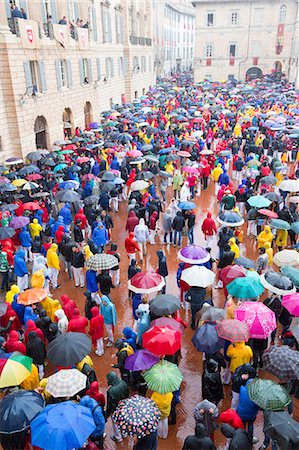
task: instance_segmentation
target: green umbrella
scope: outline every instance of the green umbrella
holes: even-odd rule
[[[153,155],[146,155],[145,154],[144,159],[150,162],[159,163],[159,159]]]
[[[248,276],[241,278],[237,278],[227,285],[226,288],[229,294],[237,298],[243,299],[248,298],[248,299],[252,298],[256,298],[264,292],[264,288],[260,281],[254,277],[250,276]]]
[[[279,219],[274,219],[270,221],[270,226],[278,229],[289,230],[291,227],[289,223],[283,220]]]
[[[299,287],[299,269],[296,268],[291,266],[285,266],[281,268],[281,272],[289,278],[293,282],[296,287]]]
[[[178,390],[182,382],[183,378],[181,373],[176,364],[171,363],[165,360],[161,360],[160,362],[156,364],[144,373],[144,378],[146,382],[149,389],[159,393],[164,394]]]
[[[280,411],[290,404],[291,399],[288,393],[284,387],[278,384],[271,380],[259,379],[257,378],[248,384],[248,391],[250,399],[255,403],[261,408],[265,410],[276,411]]]
[[[73,154],[74,152],[74,150],[66,149],[67,150],[58,151],[57,153],[61,155],[69,154]]]
[[[250,206],[257,208],[266,208],[270,206],[272,202],[266,198],[262,196],[258,195],[248,198],[250,199],[247,201]]]

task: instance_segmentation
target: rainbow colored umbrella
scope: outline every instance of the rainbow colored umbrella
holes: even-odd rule
[[[23,382],[31,373],[32,367],[32,359],[29,357],[24,355],[17,352],[14,352],[8,359],[0,358],[0,388],[8,387],[12,386],[16,386]]]

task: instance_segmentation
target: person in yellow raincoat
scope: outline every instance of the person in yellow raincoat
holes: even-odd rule
[[[40,395],[44,398],[47,403],[51,397],[51,394],[46,390],[47,382],[47,378],[44,378],[40,380],[39,385],[36,390],[37,390]]]
[[[76,368],[80,371],[82,371],[83,367],[85,363],[89,365],[91,367],[93,367],[93,362],[92,358],[88,355],[86,355],[77,365],[76,363]]]
[[[93,254],[90,249],[90,246],[87,244],[83,246],[83,250],[85,259],[85,261],[92,256],[93,256]]]
[[[60,267],[58,254],[57,252],[58,248],[57,244],[53,243],[47,252],[46,256],[47,260],[47,263],[49,271],[49,277],[52,284],[53,289],[55,289],[59,286],[57,284]]]
[[[263,228],[265,229],[259,234],[257,238],[258,244],[258,248],[263,247],[266,242],[269,242],[272,247],[273,235],[271,229],[269,225],[267,225]]]
[[[287,230],[283,229],[278,229],[277,231],[275,243],[280,251],[282,248],[287,246],[288,232]]]
[[[246,363],[250,362],[253,356],[253,353],[251,347],[243,342],[236,342],[229,345],[227,351],[227,355],[230,359],[230,369],[233,374],[235,370],[236,370],[236,368]]]
[[[39,377],[38,370],[35,364],[32,363],[31,373],[20,385],[21,388],[27,390],[35,390],[39,385]]]
[[[50,309],[49,314],[46,309],[47,314],[50,318],[52,322],[55,322],[56,320],[55,313],[58,309],[62,309],[62,307],[59,301],[60,300],[54,299],[56,300],[50,299]]]
[[[241,125],[238,123],[237,122],[234,128],[233,133],[234,137],[236,137],[236,138],[241,136],[242,128],[241,130]]]
[[[165,171],[171,175],[173,175],[174,171],[174,168],[173,163],[174,162],[171,161],[167,162],[164,168]]]
[[[215,195],[217,195],[219,189],[218,180],[220,176],[223,172],[223,170],[220,163],[212,170],[211,175],[211,179],[214,181]]]
[[[264,138],[265,140],[265,135],[261,134],[256,138],[255,143],[255,145],[258,147],[262,145]]]
[[[171,392],[165,394],[161,394],[157,392],[153,392],[151,399],[155,402],[157,406],[160,411],[161,415],[158,426],[158,436],[163,439],[166,439],[168,435],[168,418],[170,414],[173,395]]]
[[[45,299],[40,302],[42,307],[46,312],[47,316],[51,317],[50,316],[52,309],[52,301],[53,301],[48,295]]]
[[[31,279],[31,287],[34,288],[38,288],[40,289],[44,287],[45,280],[44,271],[45,270],[41,269],[33,273]]]
[[[32,239],[33,239],[37,236],[39,237],[42,230],[42,226],[39,224],[37,219],[35,217],[32,222],[29,225],[29,231]]]
[[[16,284],[12,284],[10,290],[6,293],[5,300],[5,301],[11,304],[13,302],[14,298],[14,296],[19,294],[20,293],[20,289]]]
[[[279,171],[277,172],[276,172],[275,176],[277,179],[277,181],[276,186],[280,186],[279,185],[283,180],[284,179],[283,174]]]
[[[234,259],[236,259],[240,257],[240,250],[236,242],[236,239],[233,237],[229,239],[228,243],[230,246],[231,251],[234,253]]]
[[[273,260],[273,248],[272,250],[270,242],[265,242],[264,247],[266,249],[266,253],[268,256],[268,265],[269,267],[272,266]]]

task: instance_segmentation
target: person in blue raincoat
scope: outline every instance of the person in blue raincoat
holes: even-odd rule
[[[96,444],[99,449],[103,449],[103,442],[104,438],[103,438],[105,426],[105,419],[102,408],[94,399],[87,395],[85,395],[80,401],[80,405],[89,408],[92,414],[93,418],[95,422],[96,428],[90,436],[89,439]]]
[[[138,317],[139,315],[138,327],[137,338],[137,342],[140,346],[142,343],[142,337],[143,333],[147,331],[150,327],[150,317],[148,312],[142,311],[138,312],[138,309],[137,312]]]
[[[68,203],[66,203],[64,207],[60,210],[59,216],[62,216],[63,218],[64,223],[66,226],[66,227],[68,231],[71,223],[72,223],[73,219],[71,211],[70,204]]]
[[[116,324],[117,319],[116,310],[115,306],[108,296],[104,295],[101,298],[100,313],[103,314],[105,327],[108,335],[108,340],[107,347],[109,347],[113,346],[114,340],[113,332]]]
[[[228,186],[230,182],[230,179],[228,174],[227,173],[226,169],[224,169],[222,174],[219,176],[218,183],[220,186],[223,185],[224,185]]]
[[[124,336],[124,341],[128,343],[133,349],[135,351],[137,350],[137,346],[136,341],[137,337],[137,333],[136,333],[129,327],[125,327],[122,332]]]
[[[51,237],[53,232],[53,238],[55,235],[56,231],[58,231],[59,226],[62,226],[64,231],[66,231],[66,228],[63,216],[61,215],[59,215],[56,222],[53,224],[53,228],[51,225]]]
[[[21,292],[28,288],[28,271],[27,266],[25,260],[25,251],[21,249],[19,250],[18,250],[14,257],[14,273],[17,278],[17,284],[20,289],[20,293]]]
[[[43,223],[42,221],[43,211],[41,210],[37,210],[34,215],[34,219],[35,217],[38,221],[39,225],[41,225],[42,227]]]
[[[92,184],[92,182],[87,180],[84,186],[84,196],[87,197],[92,195],[93,182]]]
[[[105,226],[102,222],[99,222],[97,226],[94,230],[92,234],[92,240],[94,243],[96,245],[103,251],[105,245],[107,244],[108,240],[108,234],[107,230]]]
[[[111,169],[120,171],[120,166],[118,161],[116,157],[117,156],[114,156],[112,161],[110,165],[110,167]]]
[[[28,260],[31,261],[33,260],[33,256],[31,250],[33,240],[32,239],[29,232],[26,227],[23,227],[21,231],[18,236],[22,249],[23,251],[24,249],[25,259],[26,263]]]
[[[37,320],[38,316],[33,310],[34,309],[30,306],[26,306],[24,312],[24,321],[25,327],[28,321],[29,320],[33,320],[35,322]]]

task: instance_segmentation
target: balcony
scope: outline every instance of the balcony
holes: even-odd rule
[[[131,35],[130,38],[130,43],[133,45],[138,45],[139,38],[137,36]]]
[[[11,32],[12,33],[16,35],[16,36],[20,36],[18,21],[18,19],[16,18],[7,18],[9,28]]]
[[[53,24],[51,23],[43,23],[43,27],[45,35],[51,39],[54,39],[54,37]]]
[[[70,34],[71,38],[72,38],[77,41],[78,41],[78,37],[77,28],[73,26],[71,27],[70,28]]]
[[[146,42],[146,39],[143,37],[139,37],[138,40],[139,45],[140,45],[144,46]]]
[[[146,46],[152,46],[152,39],[151,38],[147,38],[145,39],[146,43]]]

